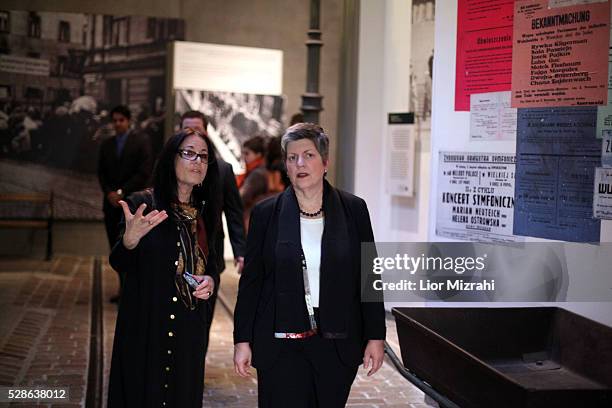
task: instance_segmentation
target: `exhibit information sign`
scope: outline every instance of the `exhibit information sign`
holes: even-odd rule
[[[282,95],[282,74],[283,52],[279,50],[259,48],[188,42],[174,42],[172,89],[181,89],[215,91],[262,95]]]
[[[387,193],[396,196],[412,197],[414,194],[414,179],[416,136],[413,113],[388,113],[387,139],[388,145],[388,172],[386,188]]]
[[[518,109],[517,139],[516,188],[515,195],[514,234],[576,242],[598,242],[600,234],[600,221],[593,218],[593,195],[594,169],[600,166],[601,156],[601,139],[595,138],[596,107],[565,108]]]
[[[513,1],[503,0],[492,0],[485,2],[478,0],[458,0],[457,36],[456,74],[455,89],[455,111],[466,111],[470,109],[470,94],[475,93],[481,93],[510,90],[511,86],[513,18]]]
[[[514,187],[515,155],[504,153],[439,152],[436,234],[455,239],[484,242],[515,242],[522,238],[513,236]]]
[[[527,0],[515,2],[512,68],[512,106],[517,108],[536,107],[606,105],[608,94],[608,56],[609,38],[610,2],[580,5],[549,9],[547,0]]]

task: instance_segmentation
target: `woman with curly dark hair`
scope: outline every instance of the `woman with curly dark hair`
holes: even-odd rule
[[[187,129],[169,139],[162,150],[154,173],[153,188],[132,194],[124,201],[120,201],[124,213],[123,231],[110,256],[110,264],[126,276],[117,319],[110,375],[108,407],[202,407],[204,377],[204,355],[208,340],[207,329],[210,319],[210,306],[208,301],[219,283],[213,250],[215,220],[214,197],[217,188],[218,172],[210,140],[198,131]]]

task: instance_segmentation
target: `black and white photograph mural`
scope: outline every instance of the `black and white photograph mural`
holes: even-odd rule
[[[412,30],[411,34],[412,42],[411,46],[410,105],[409,110],[415,113],[416,120],[421,130],[429,130],[430,126],[432,90],[434,47],[434,32],[435,0],[412,0]]]
[[[55,196],[55,217],[62,219],[101,219],[102,196],[96,175],[97,160],[100,143],[113,134],[109,113],[114,106],[121,104],[129,106],[132,114],[132,127],[148,134],[154,152],[159,151],[163,142],[166,113],[166,86],[167,42],[184,39],[185,25],[183,20],[136,16],[119,16],[67,13],[0,10],[0,192],[40,192],[53,191]]]
[[[241,146],[248,139],[254,136],[272,137],[282,135],[283,96],[261,95],[228,92],[208,91],[176,90],[175,109],[177,116],[175,123],[178,128],[180,115],[188,110],[199,110],[209,119],[209,132],[216,146],[228,162],[239,162],[241,157]],[[231,153],[230,157],[226,156]]]

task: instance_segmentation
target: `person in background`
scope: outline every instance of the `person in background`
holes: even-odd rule
[[[322,127],[309,123],[298,123],[287,129],[281,140],[282,154],[292,184],[283,193],[259,203],[252,211],[244,270],[241,276],[234,318],[234,367],[239,376],[248,377],[251,364],[257,369],[259,408],[315,407],[344,408],[360,362],[369,369],[368,376],[373,375],[383,364],[385,334],[385,313],[382,299],[366,302],[361,300],[361,243],[374,241],[367,205],[363,199],[337,189],[325,180],[329,159],[329,140]]]
[[[119,201],[133,192],[141,190],[149,186],[154,160],[150,140],[146,134],[132,130],[130,125],[131,113],[128,107],[120,105],[111,110],[111,116],[115,135],[103,141],[100,148],[97,171],[99,183],[103,192],[104,199],[103,208],[105,227],[110,248],[113,248],[119,237],[119,224],[121,220],[122,212]],[[124,276],[118,271],[120,283],[120,294]],[[119,294],[111,298],[111,302],[118,302]]]
[[[268,190],[269,194],[273,194],[284,191],[290,184],[290,181],[284,164],[282,159],[281,144],[281,136],[269,138],[266,150],[266,167],[268,171]],[[290,120],[290,126],[295,124],[304,122],[304,117],[302,113],[295,113]]]
[[[224,249],[224,242],[225,236],[222,224],[222,213],[225,214],[230,242],[234,256],[234,264],[240,274],[244,264],[245,242],[245,233],[243,221],[243,207],[232,166],[221,158],[213,145],[213,154],[216,160],[219,171],[219,176],[215,207],[217,211],[215,215],[217,235],[213,245],[215,249],[217,267],[220,274],[225,270]],[[181,130],[193,129],[207,136],[208,122],[204,114],[198,111],[187,111],[181,117]],[[211,318],[208,323],[212,324],[217,297],[220,287],[220,282],[209,303],[211,307]]]
[[[239,177],[238,184],[244,208],[244,222],[245,228],[248,233],[248,224],[251,210],[253,206],[267,196],[268,192],[268,172],[266,168],[265,153],[266,155],[266,140],[261,136],[254,136],[243,143],[242,153],[246,166],[246,172]]]
[[[291,184],[287,174],[282,158],[281,145],[281,137],[271,137],[268,142],[266,152],[266,168],[268,172],[268,194],[275,194],[283,191]]]

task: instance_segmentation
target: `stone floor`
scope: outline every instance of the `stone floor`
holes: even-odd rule
[[[90,317],[93,258],[65,256],[56,258],[50,262],[1,260],[0,265],[0,385],[5,386],[54,387],[65,386],[69,387],[70,402],[60,406],[71,407],[85,406],[85,399],[89,353]],[[11,406],[34,406],[31,404],[11,404]]]
[[[70,386],[70,402],[61,404],[13,404],[9,406],[72,407],[85,407],[89,358],[91,295],[94,258],[60,255],[50,262],[0,259],[0,386]],[[257,385],[255,378],[243,379],[233,373],[232,314],[239,277],[228,264],[228,270],[223,274],[220,301],[213,324],[206,368],[204,407],[256,407]],[[361,368],[352,388],[347,407],[400,407],[427,408],[423,394],[400,376],[388,360],[374,377],[368,378]],[[106,391],[117,307],[107,301],[117,290],[116,274],[103,259],[102,268],[104,389]],[[397,345],[397,338],[393,321],[388,320],[388,342]],[[0,403],[0,407],[9,405]]]

